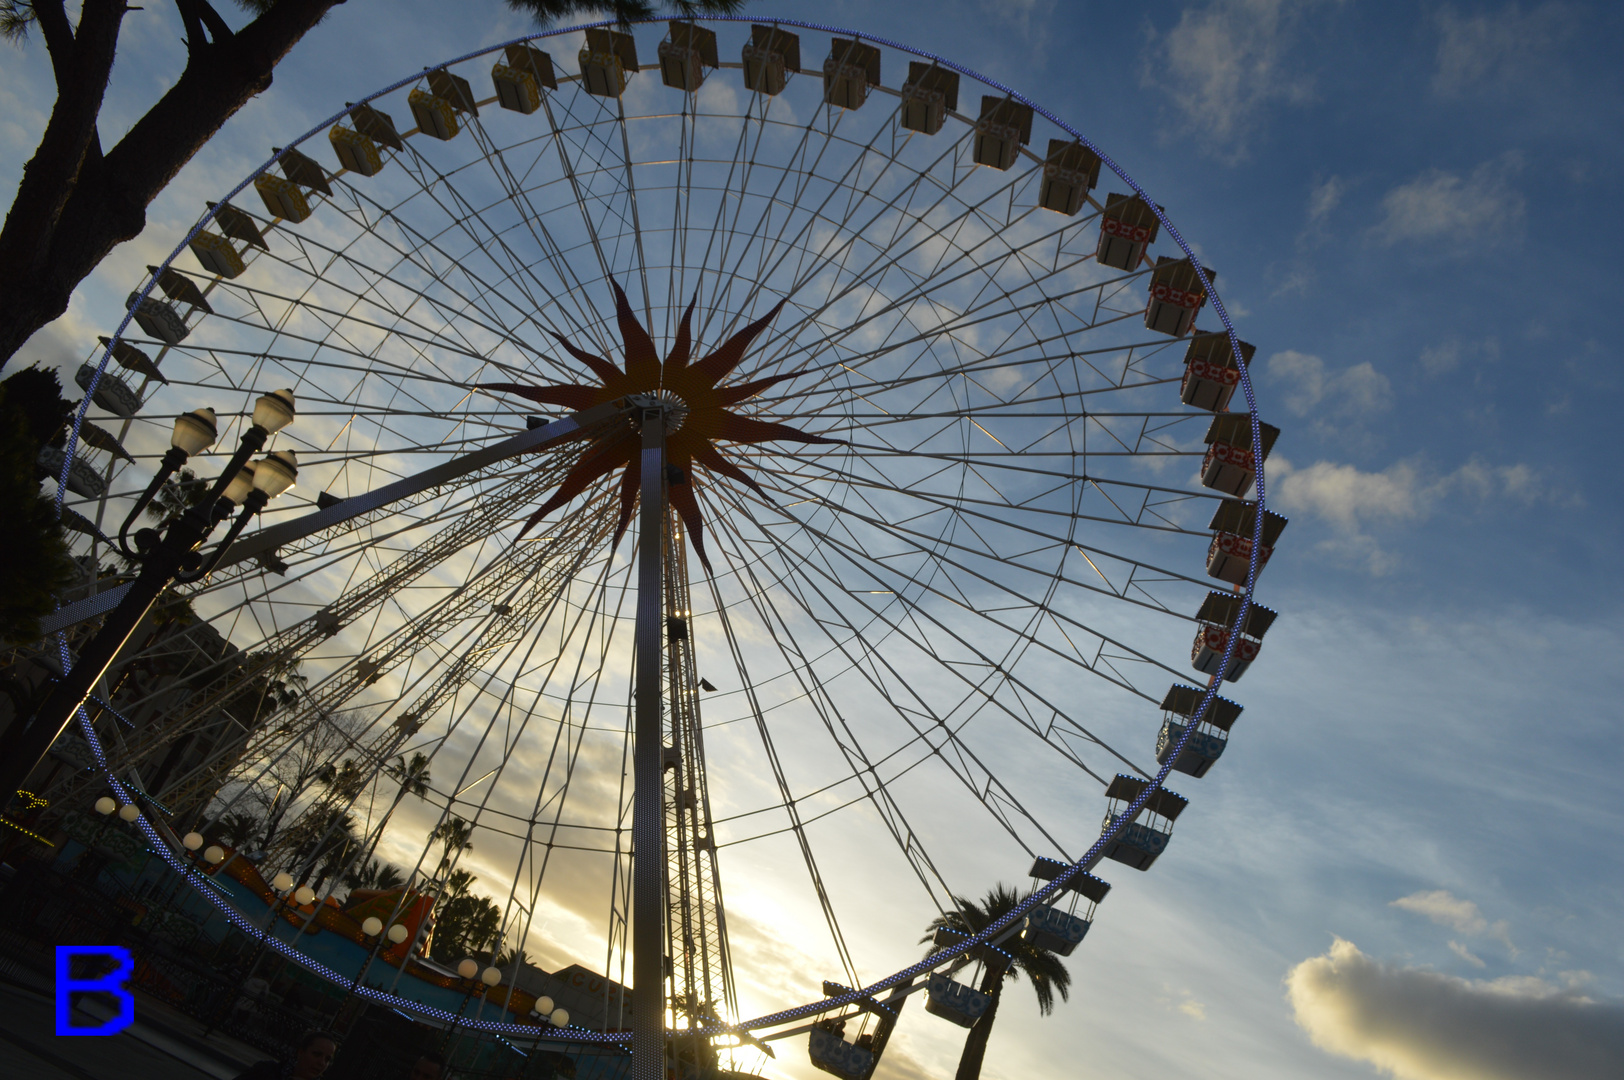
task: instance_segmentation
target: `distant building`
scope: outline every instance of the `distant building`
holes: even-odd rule
[[[558,1008],[567,1009],[572,1025],[599,1031],[630,1029],[631,1024],[632,994],[618,983],[577,964],[573,964],[554,973],[548,973],[527,963],[522,965],[514,984],[520,990],[538,996],[550,997]]]

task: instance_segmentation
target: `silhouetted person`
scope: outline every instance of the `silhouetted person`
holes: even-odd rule
[[[316,1080],[324,1074],[337,1053],[338,1043],[336,1036],[324,1031],[317,1030],[306,1033],[300,1041],[292,1057],[282,1062],[262,1061],[241,1073],[235,1080]]]
[[[442,1080],[444,1062],[438,1055],[432,1054],[418,1056],[405,1080]]]

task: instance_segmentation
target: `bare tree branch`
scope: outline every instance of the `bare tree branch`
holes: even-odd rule
[[[235,33],[209,0],[174,0],[186,30],[187,63],[178,80],[104,157],[95,126],[108,84],[122,19],[130,9],[122,0],[82,0],[78,27],[70,25],[64,0],[0,0],[0,34],[17,41],[38,24],[50,55],[59,93],[49,121],[0,231],[0,293],[8,301],[0,314],[0,369],[36,331],[65,313],[74,288],[118,245],[136,236],[146,224],[146,208],[228,119],[271,84],[274,67],[340,0],[234,0],[255,17]],[[661,5],[683,15],[737,12],[746,0],[507,0],[508,5],[545,21],[607,9],[623,21],[650,16]]]

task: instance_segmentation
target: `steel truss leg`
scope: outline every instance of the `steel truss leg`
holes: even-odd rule
[[[665,1080],[664,982],[665,916],[666,898],[662,764],[663,644],[663,529],[666,518],[664,418],[661,408],[641,409],[642,437],[635,673],[633,851],[633,999],[632,1080]]]

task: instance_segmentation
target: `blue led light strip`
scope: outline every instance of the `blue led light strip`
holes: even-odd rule
[[[717,1025],[700,1030],[699,1035],[727,1034],[790,1023],[846,1006],[906,983],[978,945],[994,946],[1015,932],[1029,911],[1060,892],[1075,875],[1095,867],[1108,847],[1158,792],[1198,726],[1191,722],[1154,778],[1082,858],[1003,917],[950,952],[941,952],[862,989],[732,1025]],[[925,59],[969,77],[1028,106],[1093,152],[1152,209],[1160,224],[1188,258],[1230,340],[1250,416],[1254,447],[1263,445],[1255,395],[1236,330],[1199,259],[1159,205],[1116,162],[1079,131],[1018,91],[940,56],[887,39],[809,21],[718,15],[704,21],[770,24],[852,37]],[[520,44],[587,29],[620,25],[616,19],[527,35],[470,52],[401,79],[357,101],[362,105],[419,81],[429,71],[442,69]],[[560,1036],[527,1025],[460,1019],[460,1027],[550,1041],[629,1044],[631,1033],[601,1033],[570,1027]],[[313,973],[342,984],[349,980],[252,924],[231,905],[206,890],[199,890],[238,928]],[[111,338],[75,416],[58,484],[56,504],[60,516],[69,468],[75,459],[80,431],[100,378],[134,313],[130,307]],[[1255,464],[1257,497],[1248,570],[1237,626],[1249,615],[1263,540],[1266,503],[1264,464],[1261,458]],[[459,1021],[453,1013],[372,988],[358,986],[353,992],[369,1000],[436,1020]],[[215,216],[216,207],[206,211],[138,293],[138,302],[146,300],[164,271]],[[84,706],[78,711],[81,729],[116,795],[130,802],[125,786],[111,773]],[[1241,635],[1231,634],[1218,673],[1212,679],[1196,715],[1204,715],[1217,696]],[[165,861],[190,881],[192,870],[162,840],[144,816],[138,822]],[[284,148],[219,200],[215,207],[224,206],[281,159]],[[349,116],[354,106],[347,106],[288,144],[290,150]],[[64,673],[71,668],[65,632],[56,632]],[[636,20],[642,23],[675,22],[675,17]]]

